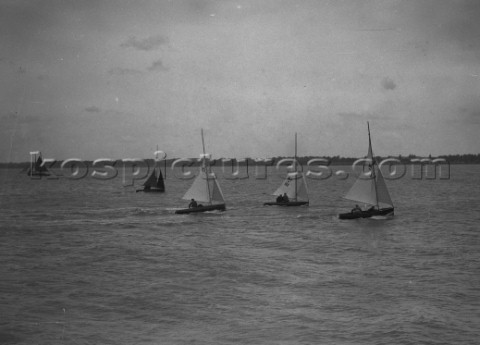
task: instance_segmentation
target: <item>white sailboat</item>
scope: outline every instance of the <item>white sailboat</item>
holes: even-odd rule
[[[295,133],[295,145],[294,168],[294,172],[288,174],[286,178],[277,190],[272,194],[278,197],[275,202],[267,202],[263,205],[292,206],[300,206],[309,204],[308,190],[306,181],[305,177],[303,173],[297,171],[297,133]],[[287,200],[285,200],[285,195],[287,196]]]
[[[363,210],[357,206],[350,212],[339,214],[339,219],[345,219],[368,218],[374,216],[379,216],[394,215],[394,207],[382,174],[374,157],[372,149],[370,132],[369,127],[369,123],[367,122],[369,141],[369,146],[367,158],[370,162],[369,167],[369,172],[365,173],[363,177],[359,177],[344,198],[349,200],[358,202],[369,206],[368,210]]]
[[[226,209],[225,200],[219,184],[214,173],[212,172],[210,167],[206,161],[207,155],[205,152],[205,147],[203,135],[203,128],[201,131],[203,151],[203,155],[201,155],[202,163],[200,171],[198,175],[195,179],[191,187],[187,191],[183,197],[183,199],[191,201],[189,208],[181,209],[175,211],[176,214],[184,214],[202,212],[216,210],[224,211]],[[203,202],[207,204],[199,204]]]

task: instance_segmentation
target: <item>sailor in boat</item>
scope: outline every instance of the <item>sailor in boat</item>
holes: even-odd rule
[[[352,213],[361,212],[363,211],[361,209],[358,205],[357,203],[355,206],[351,211]]]
[[[194,208],[198,207],[198,205],[196,201],[192,198],[191,201],[188,206],[190,208]]]
[[[283,202],[288,203],[289,202],[289,198],[285,192],[283,195]]]
[[[284,201],[284,199],[282,195],[281,194],[276,198],[276,202],[279,203],[283,203]]]

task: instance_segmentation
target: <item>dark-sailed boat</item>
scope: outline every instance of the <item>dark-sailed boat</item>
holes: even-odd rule
[[[159,165],[158,148],[158,144],[154,163],[154,167],[152,172],[148,178],[144,183],[143,186],[145,188],[136,190],[136,192],[165,192],[165,186],[161,168],[159,166],[159,172],[157,178],[156,169],[158,163]],[[165,164],[165,174],[166,172],[166,160],[164,160]]]
[[[157,177],[156,173],[155,168],[154,168],[151,174],[148,178],[144,183],[143,186],[145,188],[136,190],[136,192],[165,192],[165,186],[163,176],[160,168],[159,171],[159,176]]]
[[[368,121],[367,123],[369,139],[369,147],[367,157],[368,162],[369,160],[369,171],[360,176],[356,181],[344,198],[350,200],[358,202],[369,206],[369,208],[365,210],[358,208],[354,208],[351,212],[338,214],[340,219],[349,219],[368,218],[376,216],[394,216],[394,207],[387,188],[382,174],[374,157],[372,149],[370,131]]]
[[[281,185],[272,195],[278,196],[277,201],[273,202],[265,202],[263,206],[296,206],[309,205],[309,201],[308,192],[306,181],[304,176],[302,172],[297,172],[297,133],[295,133],[295,154],[293,164],[294,162],[294,173],[288,173],[286,178]],[[288,201],[283,200],[283,195],[288,195]]]
[[[225,211],[226,207],[224,197],[215,175],[206,161],[207,154],[205,152],[205,147],[203,135],[203,128],[201,131],[203,151],[203,155],[201,155],[202,162],[200,171],[198,175],[195,179],[191,187],[190,187],[182,198],[186,200],[194,200],[197,202],[197,206],[183,209],[179,209],[174,212],[177,214],[185,214],[219,210],[217,211]],[[206,203],[205,205],[199,203]]]
[[[50,174],[45,166],[41,165],[43,164],[43,160],[40,151],[36,151],[34,152],[30,152],[31,158],[29,171],[27,172],[28,176],[49,176]]]

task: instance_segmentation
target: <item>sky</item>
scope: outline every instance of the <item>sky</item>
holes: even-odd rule
[[[206,151],[214,157],[261,158],[294,155],[296,132],[298,136],[297,151],[298,156],[324,156],[364,157],[368,147],[367,120],[370,125],[374,154],[384,156],[480,153],[480,2],[476,0],[304,0],[253,0],[249,1],[177,0],[0,0],[0,162],[29,161],[29,151],[40,150],[45,158],[94,160],[101,158],[152,158],[156,148],[167,153],[167,157],[197,157],[202,151],[201,128],[204,132]]]

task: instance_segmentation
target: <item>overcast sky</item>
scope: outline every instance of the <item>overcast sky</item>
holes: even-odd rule
[[[403,154],[434,155],[480,152],[480,1],[442,0],[301,1],[259,0],[243,1],[177,0],[173,1],[75,0],[0,0],[0,161],[29,161],[29,151],[40,149],[45,157],[60,159],[72,158],[91,159],[103,158],[152,157],[157,145],[171,157],[197,157],[201,150],[200,128],[204,128],[207,150],[214,157],[266,157],[294,155],[294,133],[298,132],[298,155],[364,157],[368,143],[366,121],[370,122],[374,153],[383,156]]]

